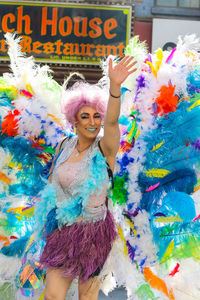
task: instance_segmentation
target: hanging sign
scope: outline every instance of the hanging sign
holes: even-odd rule
[[[127,44],[130,37],[131,13],[131,6],[108,6],[50,3],[43,2],[38,3],[32,2],[8,2],[0,1],[0,59],[8,59],[7,54],[7,45],[4,39],[5,32],[15,33],[22,38],[21,43],[22,51],[30,55],[34,56],[37,60],[49,62],[84,64],[97,64],[102,58],[111,55],[123,56],[123,52]]]

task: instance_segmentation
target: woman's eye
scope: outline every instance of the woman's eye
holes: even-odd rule
[[[95,115],[95,118],[101,118],[101,116],[99,115]]]
[[[88,116],[86,115],[81,115],[81,119],[88,119]]]

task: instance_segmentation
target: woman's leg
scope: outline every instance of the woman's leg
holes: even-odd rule
[[[47,300],[65,300],[67,292],[69,288],[72,281],[72,278],[62,276],[62,271],[64,270],[60,269],[48,268],[47,270],[46,277],[46,281],[45,294],[44,299]]]
[[[91,277],[93,278],[89,278],[86,282],[79,281],[79,300],[97,300],[98,298],[99,291],[100,287],[100,279],[99,281],[98,277]]]

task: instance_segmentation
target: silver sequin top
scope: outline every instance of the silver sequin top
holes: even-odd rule
[[[58,174],[58,170],[60,165],[66,161],[74,150],[76,146],[78,140],[77,136],[73,136],[73,137],[64,141],[61,152],[57,159],[53,172],[52,179],[52,183],[56,191],[56,197],[57,207],[61,206],[63,201],[69,201],[69,199],[78,197],[78,192],[77,194],[78,189],[82,183],[86,179],[88,172],[88,168],[92,158],[97,151],[100,152],[98,144],[100,138],[97,138],[88,150],[84,158],[81,162],[76,176],[71,182],[69,186],[65,189],[63,189],[59,181]],[[105,197],[104,202],[97,206],[92,206],[91,203],[88,205],[86,205],[82,211],[81,215],[77,218],[76,222],[85,221],[96,221],[100,220],[105,219],[107,212],[107,208],[105,204],[106,196]],[[109,178],[106,170],[104,190],[106,187],[106,192],[109,187]],[[98,194],[95,196],[98,197]]]

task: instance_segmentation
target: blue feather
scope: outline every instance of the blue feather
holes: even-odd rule
[[[143,194],[140,203],[141,208],[150,211],[151,208],[153,203],[159,201],[159,200],[162,196],[164,192],[167,193],[171,191],[177,191],[184,192],[188,194],[190,194],[193,192],[195,184],[196,184],[197,180],[195,171],[190,169],[180,169],[169,174],[163,178],[150,178],[145,176],[144,173],[140,173],[138,179],[138,184]],[[154,185],[159,182],[160,183],[158,187],[150,192],[146,192],[146,190],[149,186]]]
[[[15,241],[13,243],[6,247],[3,247],[0,251],[3,254],[7,256],[14,256],[21,257],[25,249],[27,242],[29,238],[30,237],[24,236],[26,237],[22,237]]]

